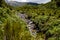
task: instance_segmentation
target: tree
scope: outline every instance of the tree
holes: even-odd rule
[[[60,0],[52,0],[50,1],[55,3],[57,7],[60,7]]]

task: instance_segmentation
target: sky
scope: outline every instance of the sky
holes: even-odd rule
[[[41,3],[46,3],[52,0],[7,0],[9,1],[13,1],[24,2],[30,2]]]

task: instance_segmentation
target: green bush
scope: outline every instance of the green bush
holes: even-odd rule
[[[22,40],[26,39],[27,39],[27,38],[30,34],[29,33],[26,29],[26,23],[25,22],[21,20],[22,19],[17,16],[17,12],[13,11],[15,10],[11,10],[8,8],[0,8],[0,40],[5,40],[3,39],[10,40],[20,40],[24,39]],[[27,34],[26,35],[26,33],[27,33]],[[26,36],[26,37],[25,38],[25,36]]]
[[[5,40],[3,39],[10,40],[60,40],[60,6],[57,4],[55,3],[59,3],[57,1],[53,0],[53,2],[50,2],[46,4],[43,4],[35,6],[28,5],[21,7],[13,9],[12,7],[11,7],[12,9],[8,8],[11,6],[8,7],[5,7],[5,5],[8,6],[5,4],[4,3],[2,0],[1,2],[0,6],[1,4],[0,11],[0,40]],[[18,15],[17,16],[18,12],[22,12],[26,14],[28,19],[32,20],[36,26],[37,27],[39,27],[40,32],[38,33],[37,34],[36,38],[35,38],[31,36],[29,30],[25,27],[27,26],[26,22],[24,22]],[[58,0],[58,1],[59,1],[60,0]]]

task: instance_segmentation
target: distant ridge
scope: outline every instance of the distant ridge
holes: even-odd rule
[[[38,5],[38,3],[28,2],[20,2],[14,1],[10,1],[6,3],[10,4],[8,5],[15,6],[19,6],[30,5]]]

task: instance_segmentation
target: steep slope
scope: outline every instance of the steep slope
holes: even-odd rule
[[[59,2],[55,2],[57,1],[53,2],[49,2],[49,3],[36,6],[32,7],[34,6],[30,6],[20,7],[19,11],[20,9],[20,12],[26,12],[24,13],[28,15],[28,19],[32,20],[36,26],[37,28],[38,26],[40,31],[39,34],[38,38],[39,36],[43,35],[43,39],[46,40],[60,40],[60,9]],[[21,8],[22,8],[22,9],[21,10]],[[40,35],[40,34],[41,34],[42,35]]]
[[[17,10],[17,12],[15,11],[15,9],[11,9],[6,7],[6,6],[3,5],[5,3],[3,2],[3,4],[0,4],[1,5],[1,8],[0,8],[0,34],[1,36],[0,36],[0,40],[60,40],[60,7],[59,4],[60,2],[56,2],[56,0],[55,0],[55,2],[50,2],[46,4],[38,5],[38,6],[27,6],[27,5],[26,6],[20,7],[18,9],[16,9]],[[31,36],[30,34],[34,34],[36,32],[37,33],[37,36],[35,38]],[[39,28],[40,31],[37,33],[36,29],[37,29],[37,26]],[[25,13],[18,16],[17,14],[17,12],[19,13]],[[24,15],[27,15],[27,18],[26,19],[24,19],[25,17]],[[27,19],[27,21],[29,21],[26,26],[26,21],[25,21]],[[35,31],[32,32],[33,29],[34,29]],[[28,25],[28,29],[26,27]],[[34,24],[34,26],[32,24]],[[34,28],[36,26],[36,28]],[[30,28],[32,28],[31,30]],[[21,15],[23,15],[21,16]],[[22,16],[24,16],[22,17]],[[23,20],[25,20],[23,21]],[[29,27],[31,27],[29,28]],[[2,0],[1,0],[2,1]],[[58,1],[58,0],[57,0]],[[2,2],[1,2],[2,3]],[[15,4],[14,4],[15,5]],[[3,5],[3,6],[2,5]],[[4,7],[3,6],[4,6]],[[20,17],[21,17],[21,18]],[[32,25],[32,26],[31,26]],[[33,27],[33,28],[32,27]]]

